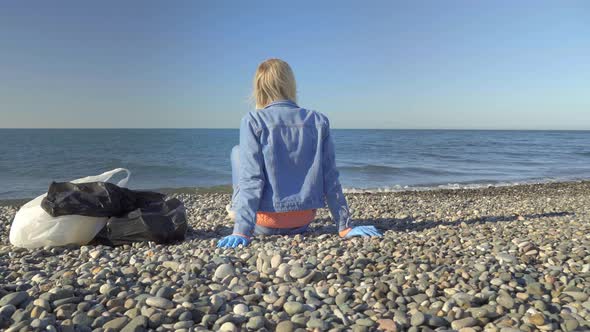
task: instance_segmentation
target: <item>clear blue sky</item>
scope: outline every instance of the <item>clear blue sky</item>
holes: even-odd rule
[[[299,102],[302,106],[326,113],[335,128],[457,128],[508,129],[590,129],[590,1],[310,1],[268,1],[7,1],[0,4],[0,127],[175,127],[236,128],[243,113],[253,108],[248,99],[252,76],[258,63],[269,57],[279,57],[292,64],[298,83]]]

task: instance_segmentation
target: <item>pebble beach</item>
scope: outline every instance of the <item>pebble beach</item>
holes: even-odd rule
[[[356,225],[374,225],[385,234],[380,238],[340,239],[326,209],[320,211],[309,232],[303,235],[258,237],[246,248],[220,249],[214,246],[220,237],[230,234],[233,225],[224,212],[231,196],[226,193],[173,194],[185,203],[191,228],[184,242],[165,246],[152,243],[139,243],[118,247],[94,246],[23,249],[12,247],[8,240],[10,224],[19,206],[12,203],[0,203],[0,330],[11,331],[428,331],[590,331],[590,181],[468,189],[346,194]]]

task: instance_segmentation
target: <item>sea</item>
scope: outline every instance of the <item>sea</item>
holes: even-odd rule
[[[336,147],[336,156],[341,182],[346,192],[369,191],[390,191],[471,188],[562,181],[590,180],[590,131],[499,131],[477,130],[362,130],[333,129],[332,133]],[[231,172],[229,157],[232,147],[238,143],[239,133],[237,129],[0,129],[0,199],[17,199],[34,197],[45,192],[52,181],[67,181],[122,167],[131,170],[130,188],[180,191],[209,190],[230,190]]]

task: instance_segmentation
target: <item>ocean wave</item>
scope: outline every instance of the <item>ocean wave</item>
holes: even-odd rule
[[[453,183],[429,185],[419,186],[421,185],[394,185],[386,187],[370,188],[347,187],[343,188],[343,193],[384,193],[393,192],[416,191],[450,190],[475,189],[498,187],[508,187],[522,185],[541,184],[563,182],[577,182],[590,180],[590,178],[555,179],[534,180],[528,180],[509,182],[501,182],[487,181],[472,183]]]
[[[355,166],[341,166],[337,168],[342,172],[355,172],[367,174],[392,175],[429,175],[433,176],[448,175],[463,175],[463,172],[451,171],[442,169],[438,169],[425,167],[397,167],[393,166],[381,165],[367,164],[369,165]]]

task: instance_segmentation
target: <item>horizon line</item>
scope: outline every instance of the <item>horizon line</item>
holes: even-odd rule
[[[239,128],[223,127],[0,127],[0,130],[191,130],[195,129],[214,130],[239,130]],[[395,130],[400,131],[404,130],[425,131],[506,131],[590,131],[590,128],[586,129],[533,129],[511,128],[442,128],[330,128],[334,130]]]

